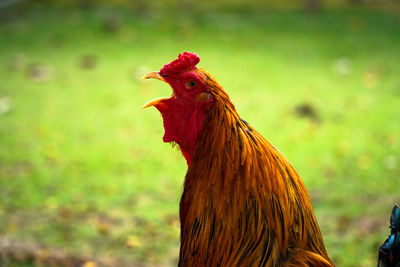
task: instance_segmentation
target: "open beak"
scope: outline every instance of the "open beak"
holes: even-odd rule
[[[161,97],[159,98],[158,98],[151,100],[145,104],[144,104],[142,108],[144,109],[148,107],[153,106],[157,107],[157,105],[160,105],[163,100],[169,99],[169,97]],[[158,73],[160,72],[151,72],[146,74],[140,79],[143,80],[153,78],[160,80],[164,82],[166,82],[164,78]]]

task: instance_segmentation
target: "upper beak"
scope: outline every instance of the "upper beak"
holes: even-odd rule
[[[143,80],[153,78],[166,82],[162,76],[161,76],[159,72],[151,72],[146,74],[140,79]]]
[[[162,97],[160,98],[154,99],[150,101],[143,105],[143,109],[148,107],[153,106],[161,105],[163,100],[170,99],[167,97]],[[151,72],[146,74],[140,79],[143,80],[153,78],[160,80],[164,82],[166,82],[164,78],[158,73],[160,72]]]

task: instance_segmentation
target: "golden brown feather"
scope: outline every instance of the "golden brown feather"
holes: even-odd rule
[[[222,88],[205,70],[200,69],[195,72],[201,77],[211,91],[215,101],[208,114],[202,132],[196,145],[194,155],[185,178],[183,195],[180,203],[181,235],[180,266],[334,266],[327,254],[319,228],[315,218],[309,197],[302,180],[294,169],[278,151],[255,130],[239,117],[228,96]]]

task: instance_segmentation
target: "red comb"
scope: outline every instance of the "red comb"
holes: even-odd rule
[[[178,58],[167,64],[160,70],[160,74],[163,75],[178,74],[184,71],[192,69],[196,69],[196,65],[199,63],[200,59],[195,53],[185,52],[182,53],[184,54],[180,54],[179,53]]]

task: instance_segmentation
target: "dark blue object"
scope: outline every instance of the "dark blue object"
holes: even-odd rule
[[[387,240],[385,241],[379,249],[378,263],[378,267],[400,267],[400,209],[396,204],[392,210],[392,214],[390,220],[390,224],[389,228],[391,229],[391,233]]]
[[[390,218],[390,223],[391,233],[394,234],[392,233],[400,232],[400,210],[398,206],[396,205],[395,205],[392,211],[391,220]]]

